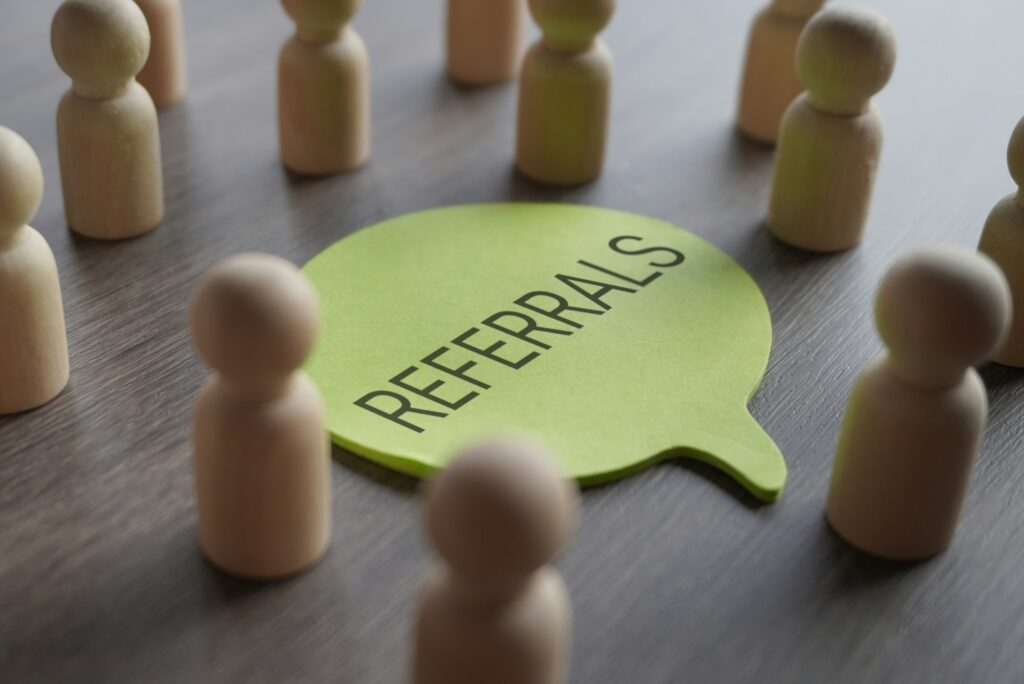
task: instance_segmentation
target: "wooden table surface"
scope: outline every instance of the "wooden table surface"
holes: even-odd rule
[[[432,558],[421,533],[415,482],[335,449],[333,547],[323,563],[293,581],[263,585],[230,580],[206,566],[197,547],[189,447],[191,403],[206,373],[186,334],[185,303],[196,278],[217,260],[241,250],[263,250],[303,263],[334,241],[378,220],[439,205],[513,199],[565,201],[636,211],[684,226],[725,249],[754,275],[770,304],[776,335],[769,371],[751,409],[780,446],[791,469],[786,493],[776,505],[760,506],[728,479],[705,467],[677,460],[584,494],[580,532],[559,562],[574,600],[576,620],[571,680],[578,683],[773,682],[1024,682],[1024,461],[1021,456],[1024,373],[988,367],[992,416],[955,546],[932,561],[904,567],[868,559],[843,545],[824,524],[823,506],[837,431],[853,376],[879,348],[870,317],[877,279],[894,259],[914,246],[939,240],[974,245],[989,208],[1013,187],[1004,164],[1007,137],[1024,109],[1019,56],[1024,6],[1012,0],[978,2],[881,0],[874,4],[892,20],[901,45],[896,74],[880,101],[887,136],[866,243],[847,254],[815,258],[774,243],[761,226],[770,186],[772,152],[737,139],[731,127],[743,43],[756,1],[650,0],[622,2],[606,38],[617,59],[609,161],[600,181],[569,191],[545,189],[512,173],[515,85],[461,91],[442,77],[443,3],[439,0],[371,0],[356,19],[372,55],[374,144],[371,164],[354,174],[318,180],[292,179],[278,163],[275,116],[275,62],[291,26],[276,1],[185,0],[190,86],[188,102],[160,115],[168,216],[159,230],[135,240],[108,244],[76,238],[66,229],[59,184],[53,115],[67,81],[52,59],[47,35],[56,0],[4,0],[0,24],[0,122],[24,134],[42,159],[48,192],[34,224],[50,241],[60,267],[70,340],[72,383],[56,401],[34,412],[0,419],[0,682],[402,682],[408,677],[415,592]]]

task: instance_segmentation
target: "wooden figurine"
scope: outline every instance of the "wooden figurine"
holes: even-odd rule
[[[14,131],[0,126],[0,414],[16,413],[37,407],[56,397],[68,383],[69,365],[64,316],[57,267],[50,247],[40,233],[27,225],[38,209],[43,195],[43,173],[38,159],[29,144]]]
[[[1010,292],[1004,277],[992,260],[961,247],[939,246],[922,249],[900,260],[883,279],[876,299],[875,314],[879,335],[888,348],[861,373],[851,393],[837,449],[827,505],[827,517],[834,530],[852,545],[873,555],[900,560],[924,559],[941,551],[951,544],[986,420],[987,404],[984,384],[972,365],[982,361],[996,346],[1005,332],[1010,312]]]
[[[522,0],[448,0],[447,27],[447,70],[452,80],[469,85],[482,85],[503,82],[514,77],[518,69],[523,32],[524,16]]]
[[[280,144],[283,163],[294,172],[311,175],[328,175],[353,169],[363,164],[369,156],[370,128],[369,62],[366,49],[360,37],[348,24],[360,5],[362,0],[281,0],[285,10],[297,24],[297,31],[284,45],[280,53],[278,77],[278,109]]]
[[[562,480],[546,454],[532,444],[509,440],[481,444],[462,454],[427,486],[425,509],[428,533],[442,559],[424,585],[420,599],[416,636],[414,680],[417,684],[555,684],[566,681],[571,627],[571,606],[560,574],[547,564],[566,542],[575,524],[578,495],[575,485]]]
[[[998,363],[1015,367],[1024,367],[1024,118],[1022,118],[1012,134],[1008,151],[1008,162],[1011,175],[1018,186],[1017,192],[1010,194],[998,203],[989,215],[981,236],[979,250],[994,260],[1001,268],[1007,278],[1011,288],[1013,309],[1011,328],[1007,338],[990,358]]]
[[[750,30],[740,92],[737,125],[741,133],[758,142],[771,145],[776,143],[780,121],[788,106],[804,89],[797,74],[795,63],[797,42],[809,19],[823,7],[825,0],[771,0],[770,4],[756,15]]]
[[[602,169],[609,111],[612,68],[610,52],[597,35],[609,22],[615,8],[615,0],[529,0],[529,8],[543,35],[529,50],[524,60],[520,81],[517,142],[517,167],[524,175],[541,182],[558,185],[576,185],[596,179]]]
[[[72,86],[60,102],[57,115],[58,148],[66,216],[70,227],[84,236],[101,239],[117,239],[133,237],[148,232],[159,224],[164,214],[160,145],[157,114],[151,97],[134,79],[147,60],[150,40],[145,17],[133,0],[65,0],[55,14],[51,34],[52,49],[59,65],[72,79]]]
[[[158,110],[174,105],[184,97],[186,89],[185,51],[184,44],[181,0],[135,0],[147,20],[151,37],[151,47],[148,60],[137,78],[138,82],[146,88]]]
[[[767,227],[776,238],[795,247],[818,252],[834,252],[854,247],[860,242],[866,220],[882,139],[882,121],[870,98],[887,84],[895,64],[895,41],[887,21],[871,10],[839,5],[820,12],[810,20],[797,45],[797,70],[808,91],[792,102],[783,118]]]
[[[298,369],[314,345],[318,326],[317,298],[311,284],[292,264],[280,258],[259,254],[241,254],[219,263],[199,282],[189,307],[193,334],[198,351],[215,371],[197,398],[194,416],[194,458],[200,538],[203,551],[212,563],[232,575],[263,580],[290,576],[314,564],[328,548],[331,522],[331,468],[321,397],[312,380]]]

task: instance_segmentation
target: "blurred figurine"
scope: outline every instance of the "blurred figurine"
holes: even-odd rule
[[[0,414],[11,414],[37,407],[53,399],[66,385],[70,373],[64,315],[57,267],[50,247],[40,233],[27,225],[38,209],[43,195],[43,175],[38,158],[27,142],[12,130],[0,126]]]
[[[940,552],[951,543],[986,421],[987,403],[984,384],[972,365],[982,361],[996,346],[1005,332],[1010,310],[1010,293],[1005,279],[991,260],[962,247],[938,246],[918,250],[898,262],[883,279],[874,308],[878,332],[888,348],[861,373],[850,396],[836,454],[826,514],[834,530],[853,546],[875,555],[900,560],[922,559]]]
[[[1002,199],[990,213],[983,230],[979,246],[979,250],[994,260],[1001,268],[1008,279],[1012,294],[1013,311],[1011,329],[1005,341],[990,358],[998,363],[1016,367],[1024,367],[1024,118],[1022,118],[1013,132],[1008,148],[1008,162],[1011,175],[1018,187],[1017,191]]]
[[[415,684],[558,684],[566,680],[571,626],[571,606],[560,574],[547,564],[566,542],[575,524],[578,495],[575,485],[563,481],[546,455],[534,445],[515,441],[496,441],[476,446],[455,459],[427,488],[425,510],[429,535],[443,560],[425,583],[419,607],[414,672]]]
[[[185,54],[183,31],[181,0],[135,0],[147,20],[151,37],[151,47],[149,56],[144,67],[137,77],[138,82],[146,88],[158,109],[169,107],[181,100],[186,91]]]
[[[524,15],[523,0],[448,0],[447,21],[447,70],[452,79],[462,84],[481,85],[503,82],[513,78],[518,70],[523,32]]]

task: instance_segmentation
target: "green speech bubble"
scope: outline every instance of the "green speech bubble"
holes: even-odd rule
[[[746,404],[764,373],[771,346],[771,323],[765,300],[749,275],[724,253],[686,231],[650,218],[598,208],[548,204],[491,204],[434,209],[388,220],[339,241],[312,260],[304,270],[321,294],[323,335],[306,368],[325,396],[328,429],[336,443],[379,464],[419,477],[430,474],[467,443],[515,430],[537,434],[551,446],[565,472],[585,485],[619,478],[666,457],[687,456],[722,469],[763,501],[777,499],[787,472],[779,449],[747,412]]]

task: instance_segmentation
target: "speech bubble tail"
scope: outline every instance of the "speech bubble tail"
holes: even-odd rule
[[[759,500],[769,503],[774,502],[781,496],[787,475],[787,470],[783,456],[773,440],[744,408],[742,417],[738,416],[729,421],[729,430],[705,431],[700,437],[689,432],[687,440],[679,445],[687,457],[706,463],[724,472],[735,480]]]

